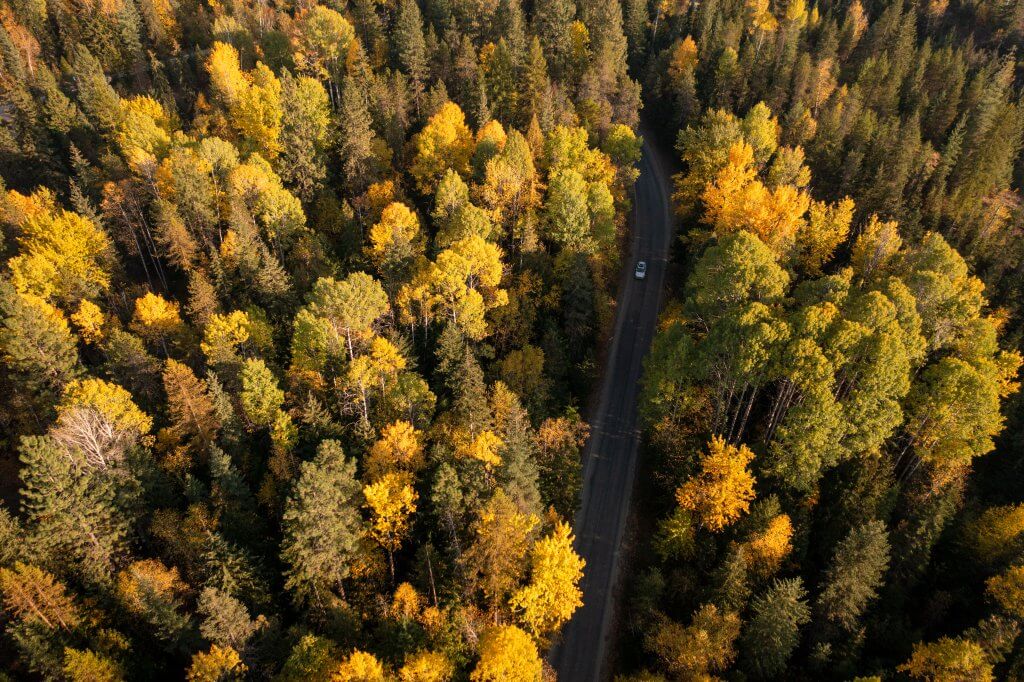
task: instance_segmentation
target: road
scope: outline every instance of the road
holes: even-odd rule
[[[553,650],[551,659],[561,682],[588,682],[606,679],[611,673],[605,669],[612,640],[622,542],[635,475],[639,437],[637,411],[642,362],[652,340],[663,297],[663,288],[673,231],[668,177],[652,137],[644,145],[636,186],[632,256],[623,266],[614,330],[596,411],[591,420],[591,434],[583,455],[584,473],[582,503],[574,523],[577,552],[587,561],[581,585],[584,604],[566,626],[561,643]],[[648,262],[647,278],[641,282],[633,277],[634,264],[640,259]]]

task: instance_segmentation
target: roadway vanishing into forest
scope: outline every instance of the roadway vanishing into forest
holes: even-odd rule
[[[631,256],[623,265],[614,330],[606,362],[596,413],[592,414],[590,436],[583,455],[583,499],[575,520],[576,550],[587,561],[582,581],[583,605],[565,627],[560,644],[552,651],[551,660],[561,682],[592,682],[611,676],[606,669],[618,604],[623,535],[628,517],[636,469],[639,438],[637,415],[642,363],[654,335],[663,297],[664,282],[674,230],[666,165],[653,137],[646,135],[636,185]],[[634,279],[634,265],[641,259],[648,263],[646,280]]]

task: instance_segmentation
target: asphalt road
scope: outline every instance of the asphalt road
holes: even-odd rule
[[[561,682],[589,682],[607,679],[611,673],[606,666],[616,607],[622,542],[635,475],[639,436],[637,410],[642,363],[656,329],[673,229],[669,181],[652,139],[644,144],[636,186],[632,257],[623,264],[614,331],[596,412],[591,419],[591,434],[583,455],[584,474],[582,503],[574,524],[577,551],[587,562],[581,585],[584,603],[564,629],[562,641],[552,652],[551,660]],[[633,275],[636,261],[645,260],[648,265],[646,280],[636,280]]]

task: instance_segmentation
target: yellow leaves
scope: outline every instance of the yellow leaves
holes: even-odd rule
[[[168,601],[181,594],[186,588],[176,567],[168,568],[157,559],[146,559],[133,562],[125,569],[119,572],[117,582],[117,591],[120,601],[127,610],[136,615],[145,615],[151,607],[150,602],[154,597],[164,598]]]
[[[237,358],[237,350],[239,346],[247,342],[250,338],[250,329],[251,323],[247,314],[243,311],[233,311],[228,314],[213,314],[204,331],[203,339],[199,346],[210,363],[227,362]]]
[[[33,565],[16,561],[11,568],[6,567],[0,568],[0,592],[2,592],[4,610],[15,617],[31,622],[40,622],[48,628],[74,629],[81,621],[82,617],[72,596],[68,594],[65,586],[49,573]]]
[[[0,216],[4,222],[8,223],[18,228],[22,228],[29,219],[47,215],[57,211],[56,198],[53,191],[41,186],[29,195],[24,195],[14,190],[9,190],[3,197],[3,202],[0,206]]]
[[[154,167],[157,161],[166,154],[171,144],[172,122],[160,103],[148,96],[141,95],[128,99],[121,99],[120,104],[121,113],[115,134],[115,140],[122,153],[133,168],[139,169],[145,166]]]
[[[95,378],[72,381],[66,388],[62,401],[58,408],[58,413],[62,414],[74,408],[89,408],[101,413],[116,429],[139,434],[147,434],[152,426],[152,419],[135,405],[129,392],[120,386]]]
[[[322,5],[315,5],[299,14],[295,25],[297,48],[295,52],[296,64],[300,70],[322,80],[330,78],[337,69],[338,64],[344,60],[355,37],[355,32],[350,22],[338,12]]]
[[[411,485],[408,475],[403,473],[388,473],[375,483],[365,486],[363,491],[371,516],[370,535],[389,552],[395,552],[400,546],[404,537],[408,533],[411,515],[415,512],[418,495]]]
[[[867,225],[854,243],[851,254],[851,266],[858,275],[866,279],[871,277],[873,273],[882,268],[896,255],[902,245],[897,221],[881,221],[873,214]]]
[[[180,315],[180,308],[178,304],[148,291],[145,295],[136,299],[132,323],[133,329],[146,338],[154,339],[165,338],[179,331],[183,324]]]
[[[789,554],[792,549],[791,539],[793,530],[789,515],[781,514],[772,519],[764,530],[757,534],[744,545],[744,555],[751,570],[761,576],[767,576],[773,574],[779,567],[783,559]]]
[[[419,594],[413,586],[407,582],[400,583],[394,593],[391,606],[391,613],[393,617],[405,623],[413,620],[417,618],[422,607],[422,600]]]
[[[750,502],[754,499],[754,478],[747,468],[755,455],[745,445],[735,446],[728,444],[723,438],[716,436],[711,439],[707,453],[701,457],[699,474],[685,482],[676,492],[676,498],[680,508],[695,513],[703,526],[713,532],[719,532],[730,525],[749,509]]]
[[[471,682],[539,682],[542,678],[542,663],[535,644],[527,633],[514,625],[494,626],[485,632],[480,641],[480,659],[470,675]]]
[[[573,538],[570,527],[559,521],[551,533],[535,543],[531,558],[531,582],[515,594],[510,601],[511,606],[519,612],[519,618],[536,637],[545,637],[560,628],[582,604],[582,592],[578,586],[586,562],[573,551]]]
[[[911,678],[933,682],[958,682],[963,679],[973,682],[990,682],[994,679],[992,669],[986,650],[978,643],[972,640],[957,638],[942,637],[934,643],[915,643],[911,658],[905,663],[897,667],[898,671],[907,673]]]
[[[591,39],[589,31],[585,23],[579,20],[571,22],[568,32],[569,36],[570,54],[569,63],[583,63],[588,59]]]
[[[778,27],[778,23],[771,11],[770,0],[747,0],[746,5],[748,29],[752,32],[757,31],[772,32]]]
[[[101,309],[94,303],[86,299],[81,299],[77,311],[71,315],[71,320],[79,331],[79,335],[85,343],[92,345],[102,340],[104,336],[102,329],[105,319]]]
[[[409,171],[415,179],[420,192],[425,195],[432,195],[441,176],[450,168],[465,176],[469,170],[469,161],[473,151],[473,137],[465,121],[465,115],[457,105],[448,101],[430,119],[422,131],[415,136],[413,143],[416,153]]]
[[[385,674],[383,666],[372,654],[358,650],[351,653],[340,665],[335,672],[331,675],[330,682],[385,682]]]
[[[395,470],[414,472],[419,470],[425,463],[422,433],[407,421],[399,420],[384,427],[381,436],[372,446],[365,465],[368,477],[374,481],[384,474]]]
[[[691,36],[687,35],[685,39],[678,41],[672,49],[668,67],[668,72],[673,81],[677,83],[681,82],[685,75],[696,67],[698,60],[698,50],[696,44]]]
[[[379,267],[411,257],[414,251],[414,243],[419,236],[420,226],[418,217],[408,206],[399,202],[392,202],[383,209],[380,220],[370,229],[369,235],[370,245],[367,250],[368,255]]]
[[[458,444],[456,450],[457,456],[474,459],[482,463],[488,469],[500,465],[502,460],[498,453],[504,444],[501,438],[489,430],[485,430],[471,438],[467,438]]]
[[[272,159],[280,152],[279,138],[281,125],[281,84],[270,69],[262,63],[258,63],[251,73],[241,71],[238,51],[230,45],[220,42],[215,42],[206,63],[211,89],[215,97],[227,110],[230,124],[253,150],[257,150],[267,158]]]
[[[238,653],[232,647],[223,647],[213,644],[208,651],[196,653],[193,657],[187,673],[187,682],[223,682],[227,680],[241,679],[248,668],[242,662]]]
[[[704,222],[712,226],[720,236],[742,230],[750,231],[778,252],[786,251],[804,222],[803,217],[810,205],[810,196],[791,185],[783,185],[771,191],[757,178],[753,167],[754,149],[746,142],[741,141],[730,147],[727,165],[718,173],[714,182],[707,185],[702,196],[705,207]]]
[[[386,378],[393,377],[406,367],[406,360],[397,347],[385,338],[381,337],[374,337],[370,344],[369,353],[355,358],[350,364],[348,376],[351,384],[365,385],[384,382]]]
[[[499,121],[495,119],[491,119],[478,131],[476,139],[477,147],[485,147],[492,153],[500,151],[504,147],[507,137],[506,131]]]
[[[1017,618],[1024,618],[1024,566],[1011,566],[1004,574],[991,577],[986,583],[986,593],[993,599],[1008,613]]]
[[[431,651],[422,651],[406,657],[405,663],[398,672],[400,682],[446,682],[451,679],[454,674],[454,667],[444,654]]]
[[[18,241],[19,253],[9,260],[12,283],[19,292],[34,294],[56,305],[69,304],[82,298],[93,298],[109,288],[110,276],[106,269],[112,250],[107,234],[91,220],[75,213],[59,209],[43,209],[51,204],[48,193],[35,193],[33,198],[20,202],[23,220]]]
[[[820,274],[822,265],[828,262],[836,248],[845,241],[848,235],[854,212],[854,201],[848,197],[832,205],[822,202],[812,201],[810,205],[809,219],[801,228],[797,234],[800,264],[808,274],[815,275]]]
[[[215,42],[206,63],[206,68],[210,78],[210,87],[215,96],[229,106],[233,105],[238,99],[242,90],[248,86],[241,68],[238,51],[231,45],[221,42]]]
[[[504,267],[501,261],[501,248],[477,235],[472,235],[454,243],[452,247],[441,252],[434,263],[428,263],[413,279],[399,290],[396,300],[404,322],[413,323],[422,319],[426,325],[441,313],[461,328],[468,337],[477,340],[484,338],[488,332],[483,313],[488,309],[505,305],[508,301],[508,292],[497,287],[501,280]]]

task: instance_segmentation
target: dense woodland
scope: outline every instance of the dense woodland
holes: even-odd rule
[[[1016,55],[1024,29],[1019,3],[733,1],[706,0],[625,8],[631,67],[644,87],[645,111],[675,145],[680,167],[672,201],[682,223],[678,276],[646,366],[642,407],[647,445],[648,532],[638,541],[619,665],[629,680],[777,679],[962,681],[1024,678],[1024,513],[1022,417],[1017,383],[1024,318],[1024,219],[1019,188],[1024,175],[1020,73]]]
[[[4,679],[71,680],[536,680],[550,676],[542,655],[579,604],[582,569],[569,524],[578,504],[585,407],[609,320],[641,142],[636,134],[641,86],[629,75],[622,9],[615,0],[543,0],[525,9],[518,0],[267,2],[196,0],[1,0],[0,5],[0,220],[4,263],[0,277],[0,497],[0,591]]]

